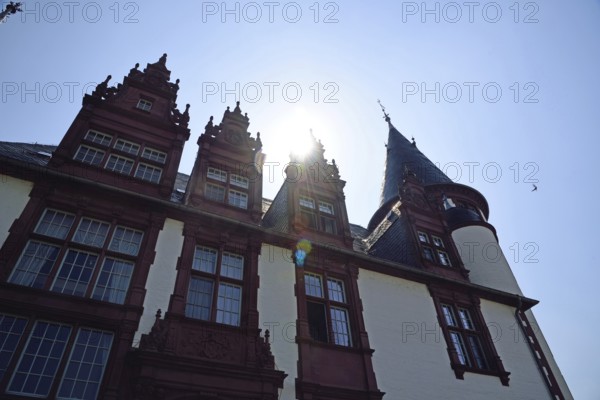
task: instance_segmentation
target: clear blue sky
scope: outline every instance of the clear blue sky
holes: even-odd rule
[[[414,136],[420,149],[455,181],[473,186],[487,198],[501,245],[526,296],[542,300],[533,310],[576,399],[597,399],[600,394],[599,368],[600,346],[595,342],[600,323],[596,294],[600,275],[598,266],[597,159],[599,118],[597,94],[600,88],[600,1],[482,2],[470,9],[462,3],[437,2],[364,1],[310,2],[247,3],[186,1],[102,2],[27,2],[27,13],[13,16],[0,27],[2,42],[0,117],[0,140],[58,144],[80,107],[82,90],[112,74],[116,83],[138,62],[144,67],[166,52],[173,79],[180,78],[179,106],[190,103],[192,137],[186,147],[180,171],[189,174],[197,150],[195,142],[211,114],[219,121],[226,106],[240,100],[251,121],[250,132],[259,131],[274,175],[265,181],[264,196],[272,198],[283,181],[282,173],[292,138],[311,129],[323,141],[328,159],[334,158],[347,185],[345,191],[350,221],[365,226],[378,204],[388,130],[376,100],[384,102],[395,126],[408,137]],[[539,191],[530,192],[536,179]]]

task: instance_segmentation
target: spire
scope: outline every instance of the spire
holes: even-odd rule
[[[417,148],[414,139],[410,141],[392,125],[389,116],[385,111],[385,107],[381,106],[384,113],[384,117],[389,126],[389,130],[387,144],[387,154],[385,166],[384,179],[382,185],[380,200],[380,208],[373,216],[369,224],[369,228],[376,226],[389,210],[395,201],[399,199],[399,185],[401,185],[405,177],[405,171],[409,170],[414,175],[414,179],[424,185],[442,183],[453,183],[442,171]]]
[[[390,118],[388,113],[387,115],[385,108],[382,104],[380,100],[378,99],[377,101],[379,104],[383,112],[385,121],[389,123],[391,123],[391,119]]]

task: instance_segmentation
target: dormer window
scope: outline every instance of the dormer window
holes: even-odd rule
[[[335,217],[334,218],[335,213],[333,204],[320,200],[315,201],[314,199],[306,196],[299,196],[300,213],[300,217],[303,224],[310,229],[318,230],[332,234],[337,234],[337,227]],[[315,205],[318,204],[318,210]]]
[[[228,172],[218,168],[212,167],[208,167],[207,172],[208,181],[205,187],[205,197],[210,200],[223,203],[225,202],[230,205],[239,208],[244,209],[248,209],[248,193],[244,190],[249,188],[249,179],[240,175]]]
[[[141,144],[118,138],[111,147],[107,147],[113,142],[113,136],[90,129],[84,137],[83,143],[91,143],[91,145],[81,144],[77,150],[73,158],[77,161],[94,166],[103,167],[107,170],[125,175],[132,175],[137,178],[153,183],[158,184],[161,178],[163,170],[162,165],[166,164],[167,153]],[[107,146],[104,150],[95,146]]]
[[[138,104],[137,102],[136,108],[149,113],[152,107],[152,102],[148,100],[143,99],[139,99]]]
[[[166,160],[166,153],[147,147],[146,147],[143,152],[142,157],[159,163],[164,164]]]
[[[227,181],[227,175],[226,171],[211,167],[209,167],[207,173],[207,177],[218,181],[225,182]]]
[[[421,246],[423,259],[447,267],[452,267],[451,259],[445,247],[444,241],[441,237],[429,232],[417,231],[418,240]]]
[[[101,164],[102,160],[104,157],[105,152],[94,148],[83,145],[81,145],[78,150],[74,158],[76,160],[88,164],[97,166]]]
[[[96,144],[98,144],[102,146],[109,146],[112,140],[112,136],[93,130],[90,129],[86,134],[85,139]]]

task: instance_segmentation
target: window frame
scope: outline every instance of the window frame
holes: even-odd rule
[[[118,135],[101,132],[95,129],[89,129],[84,136],[74,153],[72,159],[79,163],[96,167],[117,174],[130,177],[153,184],[160,184],[166,167],[168,165],[169,153],[146,143],[132,141]],[[89,136],[92,132],[95,136],[101,135],[105,138],[111,138],[107,142],[102,139],[98,141],[93,137]],[[140,169],[152,169],[152,173],[146,178],[147,172],[141,174]],[[114,168],[120,163],[129,168]],[[158,179],[153,178],[158,171]],[[108,166],[112,163],[112,168]],[[90,158],[89,154],[93,154]]]
[[[68,372],[78,345],[80,345],[79,339],[83,331],[107,336],[111,339],[106,348],[99,345],[105,342],[100,341],[98,348],[104,349],[103,357],[98,358],[98,349],[94,355],[92,364],[101,366],[100,374],[94,392],[83,398],[97,398],[106,377],[106,371],[115,347],[115,332],[82,324],[52,320],[44,318],[32,318],[27,316],[2,313],[0,317],[6,316],[25,321],[24,329],[17,339],[14,350],[7,365],[7,369],[2,380],[6,381],[5,393],[30,398],[45,398],[68,399],[73,397],[61,397],[60,392],[66,381]],[[27,380],[28,376],[39,376],[35,390],[24,391],[27,387]],[[45,360],[43,370],[37,374],[34,369],[34,360]],[[47,389],[44,393],[35,393],[44,375]],[[29,346],[33,339],[40,341],[37,349]],[[47,371],[47,361],[53,359],[54,367]],[[61,344],[60,355],[54,348],[58,340]],[[50,350],[42,351],[42,345],[51,346]],[[32,360],[22,365],[24,357],[28,357]],[[24,380],[18,381],[17,375],[25,376]],[[91,367],[87,379],[92,377],[93,371]],[[81,353],[83,362],[88,363],[83,357],[87,352]],[[51,328],[56,331],[54,337]],[[35,349],[35,355],[30,351]],[[62,336],[58,335],[62,329]],[[101,360],[102,364],[95,362]],[[10,388],[14,385],[21,386]],[[74,382],[80,381],[76,378]],[[44,336],[39,336],[41,332]],[[90,344],[89,340],[86,344]]]
[[[144,98],[140,98],[136,104],[135,108],[148,113],[152,110],[153,105],[153,101]]]
[[[303,194],[299,194],[297,204],[300,223],[306,228],[312,230],[331,235],[338,235],[340,231],[340,223],[336,209],[336,203],[325,198]]]
[[[455,266],[452,254],[452,247],[447,245],[448,242],[444,239],[442,235],[418,228],[420,229],[416,229],[416,236],[417,244],[420,248],[421,259],[426,263],[437,266],[437,267],[450,268],[454,269]]]
[[[468,372],[499,377],[503,385],[508,386],[510,372],[505,371],[503,364],[497,353],[492,339],[479,306],[479,299],[468,294],[458,293],[448,289],[430,286],[438,321],[447,345],[446,347],[452,368],[457,379],[464,379],[464,373]],[[479,366],[472,346],[469,342],[469,338],[475,338],[486,366]],[[456,347],[454,337],[459,337],[464,350],[465,362],[461,362],[459,352]],[[469,327],[465,324],[460,314],[460,310],[468,312]],[[448,323],[448,309],[453,320],[453,324]]]
[[[238,328],[245,324],[244,305],[244,296],[247,289],[245,284],[248,267],[246,255],[230,250],[236,250],[198,242],[194,246],[192,252],[192,261],[190,267],[190,277],[185,296],[184,316],[190,320],[207,322]],[[194,316],[197,307],[203,307],[201,303],[190,303],[190,294],[192,290],[192,285],[195,280],[198,281],[211,282],[211,289],[208,307],[208,317],[204,318]],[[231,313],[231,309],[221,308],[227,305],[227,299],[233,299],[222,295],[221,288],[230,288],[239,290],[239,297],[228,303],[238,302],[236,313]],[[236,267],[225,263],[224,258],[241,260],[240,273],[239,278],[228,274],[231,268],[236,269]],[[211,271],[202,269],[203,263],[208,260],[203,257],[201,251],[213,254]],[[225,315],[237,315],[236,323],[225,322]],[[196,268],[196,260],[200,261]]]
[[[315,271],[310,269],[300,271],[303,281],[303,287],[304,300],[306,304],[306,316],[309,332],[309,337],[311,341],[341,348],[346,348],[351,349],[356,347],[355,339],[353,328],[355,325],[352,312],[353,306],[350,300],[351,296],[348,292],[348,286],[346,280],[334,274],[330,274],[325,271]],[[318,337],[323,333],[316,333],[311,325],[311,312],[309,304],[318,305],[322,306],[324,311],[323,316],[326,328],[325,341]],[[330,282],[339,284],[342,301],[332,298],[332,291],[330,287]],[[339,321],[346,326],[338,326],[334,317],[334,311],[339,311],[345,314],[345,321]],[[320,296],[309,292],[308,287],[320,288]],[[313,279],[317,280],[321,285],[315,286],[308,282]]]
[[[245,210],[249,210],[251,206],[251,184],[250,179],[239,174],[214,165],[208,165],[206,171],[205,176],[206,180],[204,188],[204,198],[212,202],[222,204],[230,207],[234,209]],[[209,194],[209,188],[213,191],[217,189],[223,191],[223,196],[218,198]]]
[[[114,304],[125,304],[138,261],[139,255],[145,244],[146,237],[143,228],[107,218],[81,213],[74,214],[63,211],[58,207],[49,206],[42,208],[36,222],[27,236],[20,253],[14,263],[7,279],[7,283],[28,287],[41,289],[53,293],[62,293],[57,284],[59,277],[63,280],[63,285],[69,283],[74,270],[79,271],[83,274],[85,267],[74,264],[64,265],[70,254],[80,253],[94,256],[95,260],[83,293],[64,294],[89,299],[93,299]],[[106,261],[110,259],[118,260],[129,265],[130,273],[127,279],[125,294],[122,298],[122,302],[95,299],[94,294],[102,274],[106,275]],[[101,244],[76,240],[76,236],[85,220],[108,225]],[[54,235],[47,229],[41,233],[40,228],[48,213],[62,213],[73,217],[65,235],[59,234]],[[109,292],[121,291],[119,284],[122,284],[122,276],[116,276],[111,271],[108,275],[104,292],[108,292],[110,297],[115,296]],[[131,232],[131,240],[124,249],[122,244],[124,236],[127,232]],[[116,236],[118,230],[123,230],[123,234],[120,238]],[[133,247],[136,250],[134,254],[130,249]],[[116,248],[112,243],[117,243]],[[139,241],[133,239],[139,237]]]

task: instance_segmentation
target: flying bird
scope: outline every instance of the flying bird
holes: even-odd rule
[[[537,191],[538,187],[534,184],[532,184],[533,186],[532,192],[535,191]]]

